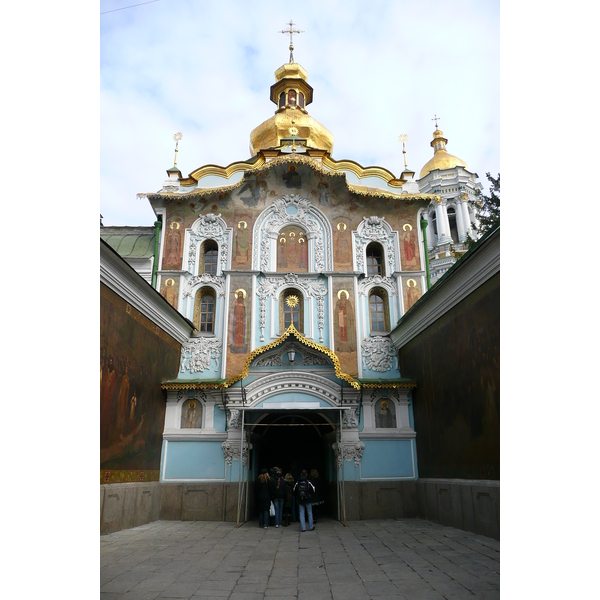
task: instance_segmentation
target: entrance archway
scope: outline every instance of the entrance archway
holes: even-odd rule
[[[343,497],[343,480],[338,477],[337,463],[332,446],[339,440],[340,430],[339,409],[333,407],[307,410],[274,409],[266,405],[261,408],[245,410],[244,427],[244,438],[250,440],[252,445],[251,471],[258,474],[262,468],[270,469],[275,466],[281,468],[284,475],[290,471],[296,480],[301,470],[305,469],[309,472],[313,469],[318,470],[321,493],[324,503],[320,508],[320,516],[327,515],[345,522],[345,509]]]

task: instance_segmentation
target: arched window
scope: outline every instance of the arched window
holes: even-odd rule
[[[207,287],[199,289],[196,294],[194,306],[194,312],[193,321],[195,326],[200,332],[215,333],[215,317],[216,299],[214,289]]]
[[[366,251],[367,277],[378,275],[383,276],[385,275],[384,263],[383,258],[384,254],[382,246],[376,242],[372,242],[367,246]]]
[[[278,107],[280,108],[284,108],[285,106],[285,92],[281,92],[281,93],[279,97],[279,102]]]
[[[453,242],[458,243],[459,239],[457,224],[456,213],[454,208],[449,208],[447,209],[450,232]]]
[[[304,299],[302,293],[295,289],[286,289],[280,296],[279,302],[280,310],[280,334],[292,324],[299,332],[303,333],[304,313]]]
[[[298,97],[299,99],[298,104],[300,108],[304,108],[305,105],[304,100],[304,94],[301,92],[299,92],[299,96]]]
[[[369,305],[370,329],[372,334],[390,331],[388,296],[386,291],[382,288],[376,287],[369,292]]]
[[[288,93],[288,104],[292,105],[296,105],[296,91],[294,90],[289,90]]]
[[[216,242],[212,240],[207,240],[201,245],[199,272],[202,273],[206,273],[212,275],[217,275],[218,265],[218,246]]]

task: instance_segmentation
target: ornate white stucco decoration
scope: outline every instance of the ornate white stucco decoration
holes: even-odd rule
[[[241,411],[237,409],[231,409],[229,412],[228,429],[241,429]]]
[[[210,239],[216,241],[219,247],[221,271],[227,268],[229,255],[229,240],[232,229],[227,227],[220,214],[215,215],[210,213],[205,215],[201,215],[192,225],[191,229],[186,232],[187,236],[189,232],[188,269],[190,273],[195,273],[195,265],[197,258],[197,250],[203,241]]]
[[[358,293],[363,296],[367,295],[368,289],[374,286],[380,286],[386,289],[391,296],[398,296],[396,281],[393,277],[383,277],[377,274],[376,276],[366,277],[358,281]]]
[[[221,443],[227,465],[231,466],[233,460],[238,461],[240,460],[240,442],[227,440]],[[253,446],[246,441],[244,441],[243,446],[242,459],[244,467],[247,465],[248,457],[248,450]]]
[[[186,297],[193,297],[195,288],[199,286],[209,284],[215,288],[219,297],[224,297],[225,293],[225,288],[226,278],[223,276],[214,276],[205,272],[204,274],[186,278],[183,296]]]
[[[261,276],[258,280],[257,294],[260,300],[259,326],[261,331],[260,341],[264,341],[264,330],[266,322],[266,298],[277,296],[282,288],[292,286],[298,288],[303,292],[305,299],[309,299],[313,297],[317,297],[318,321],[318,325],[320,333],[319,341],[323,343],[324,313],[324,298],[327,293],[327,287],[324,282],[318,279],[301,277],[297,274],[293,273],[288,273],[281,276],[270,277]]]
[[[390,225],[382,218],[374,216],[364,217],[362,221],[358,226],[357,232],[353,234],[356,254],[356,266],[359,271],[365,271],[364,256],[366,246],[372,241],[376,241],[382,244],[385,249],[389,273],[393,273],[396,269],[395,237],[398,237],[393,231]]]
[[[190,342],[183,343],[181,349],[181,373],[188,369],[190,373],[203,372],[209,369],[211,360],[215,360],[215,371],[218,371],[219,365],[218,359],[221,357],[222,349],[222,341],[218,338],[206,338],[202,337]]]
[[[289,343],[281,346],[274,351],[266,353],[256,358],[252,363],[251,367],[258,367],[289,366],[289,363],[284,361],[288,351],[293,349],[296,353],[296,358],[293,366],[313,366],[318,365],[333,366],[332,361],[325,355],[312,352],[304,345],[293,343]]]
[[[358,467],[362,458],[365,446],[364,442],[358,441],[359,442],[343,443],[337,442],[332,445],[337,461],[338,468],[341,468],[343,458],[347,461],[354,461],[355,466]],[[340,444],[343,448],[343,452],[340,451]]]
[[[354,410],[345,410],[343,417],[342,424],[345,429],[353,429],[358,427],[359,420]]]
[[[394,360],[397,360],[396,354],[392,342],[390,338],[378,336],[364,338],[361,342],[361,350],[363,363],[363,367],[378,372],[390,371],[393,367]]]
[[[324,214],[307,199],[295,194],[286,194],[281,198],[275,199],[270,206],[265,209],[258,218],[254,229],[253,250],[253,268],[269,272],[270,254],[274,249],[270,242],[276,239],[280,230],[289,225],[297,225],[305,230],[310,244],[309,251],[314,255],[314,270],[318,272],[333,270],[332,235],[331,226]],[[260,249],[260,261],[258,255]]]

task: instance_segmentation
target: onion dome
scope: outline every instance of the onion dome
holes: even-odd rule
[[[437,169],[442,170],[451,169],[460,166],[467,168],[467,164],[459,158],[447,152],[446,149],[447,139],[443,137],[443,132],[437,128],[436,129],[433,134],[433,139],[430,144],[434,149],[434,156],[425,164],[420,173],[419,179],[421,179],[432,171]]]
[[[295,127],[298,132],[294,135],[300,139],[304,139],[307,147],[321,149],[331,153],[333,146],[333,134],[307,113],[306,106],[312,102],[313,96],[313,89],[307,82],[307,73],[302,66],[291,61],[279,68],[275,73],[276,82],[270,87],[270,99],[278,106],[274,116],[264,122],[253,130],[250,135],[250,152],[253,157],[258,151],[281,146],[281,140],[290,137],[290,128]]]

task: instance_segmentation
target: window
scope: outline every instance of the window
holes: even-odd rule
[[[280,96],[279,97],[279,101],[278,108],[284,108],[285,106],[285,92],[281,92]]]
[[[387,292],[381,288],[373,288],[369,294],[369,311],[371,330],[371,334],[390,331],[389,316],[388,299]]]
[[[280,296],[280,334],[292,324],[299,332],[303,333],[304,311],[304,299],[302,293],[295,289],[286,289]]]
[[[305,105],[304,100],[304,94],[301,92],[299,92],[299,97],[298,95],[299,100],[298,104],[300,108],[304,108]]]
[[[448,208],[447,210],[450,229],[450,234],[452,238],[453,242],[457,243],[459,240],[457,225],[456,213],[454,208]]]
[[[216,303],[215,292],[210,288],[206,287],[198,290],[195,300],[193,322],[197,329],[201,332],[210,333],[214,333],[215,329],[215,311]]]
[[[383,249],[381,245],[377,243],[371,243],[367,246],[366,253],[367,276],[385,275],[383,267]]]
[[[296,91],[294,90],[289,90],[288,95],[288,103],[291,105],[296,105]]]
[[[201,247],[201,257],[200,272],[212,275],[217,275],[218,267],[218,246],[216,242],[212,240],[206,240]]]

